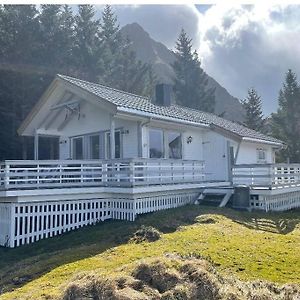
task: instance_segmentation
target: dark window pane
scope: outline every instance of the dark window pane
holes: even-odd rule
[[[81,138],[74,138],[73,141],[73,159],[83,159],[83,138],[79,137]]]
[[[120,131],[116,132],[115,133],[115,158],[121,158],[121,140]]]
[[[149,132],[149,157],[152,158],[162,158],[164,157],[163,144],[163,132],[162,130],[154,129],[150,129]]]
[[[99,135],[93,135],[95,136],[90,136],[90,158],[93,159],[99,159],[100,157],[100,142]]]
[[[177,132],[168,132],[168,138],[169,154],[169,158],[174,159],[181,159],[182,157],[182,149],[181,134]]]

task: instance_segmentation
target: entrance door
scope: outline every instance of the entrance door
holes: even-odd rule
[[[205,165],[205,175],[206,181],[228,181],[228,152],[226,140],[221,136],[213,133],[209,133],[204,137],[203,142],[203,157]]]

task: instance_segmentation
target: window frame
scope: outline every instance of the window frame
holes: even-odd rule
[[[84,146],[84,136],[75,136],[77,137],[72,137],[71,140],[71,154],[72,154],[71,156],[73,160],[83,160],[85,155]],[[75,154],[76,148],[74,144],[74,142],[77,140],[81,140],[82,146],[82,158],[79,158],[75,157]]]
[[[268,151],[264,148],[258,148],[256,149],[257,155],[257,162],[260,163],[266,163],[267,159],[266,160],[267,154],[266,152]],[[261,154],[263,154],[263,157],[261,157]]]
[[[165,131],[166,139],[167,155],[168,156],[167,158],[169,159],[183,159],[183,148],[182,137],[182,133],[179,131],[171,130],[167,130]],[[172,157],[172,158],[170,156],[170,149],[169,134],[173,134],[178,134],[180,141],[180,157],[176,158]]]
[[[105,150],[105,159],[111,159],[110,148],[110,131],[106,131],[104,141],[105,139],[105,146],[104,144]],[[120,157],[114,157],[118,159],[124,158],[123,157],[123,145],[122,134],[121,129],[117,129],[116,131],[115,129],[115,136],[117,132],[118,134],[119,132],[120,140]],[[116,143],[116,138],[115,141]]]
[[[155,131],[159,131],[161,132],[162,140],[162,157],[158,158],[157,159],[175,159],[182,160],[183,158],[183,135],[181,131],[166,129],[158,127],[148,127],[148,158],[152,159],[156,159],[156,158],[157,157],[151,157],[150,152],[151,147],[150,146],[150,132],[151,130]],[[170,152],[169,143],[169,134],[172,133],[177,133],[180,137],[181,154],[181,158],[170,158],[170,155],[169,150]]]

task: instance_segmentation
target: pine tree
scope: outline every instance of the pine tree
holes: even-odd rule
[[[283,161],[289,160],[291,162],[300,163],[300,88],[299,84],[297,80],[296,74],[289,69],[286,74],[285,81],[282,88],[279,93],[279,99],[278,97],[279,107],[276,113],[272,114],[272,127],[273,135],[282,140],[287,144],[287,149],[283,150],[279,155],[279,159]]]
[[[148,95],[153,88],[154,82],[154,78],[151,67],[147,64],[143,63],[136,58],[136,54],[132,49],[130,40],[127,38],[120,35],[119,26],[117,18],[112,10],[111,6],[106,5],[103,12],[100,26],[101,30],[100,36],[101,42],[102,59],[104,71],[102,75],[99,77],[99,81],[104,84],[129,92]]]
[[[36,59],[35,52],[38,38],[39,26],[37,15],[38,11],[34,5],[4,5],[0,11],[0,43],[1,63],[12,64],[26,64],[31,63]]]
[[[75,59],[74,63],[77,70],[78,75],[80,78],[92,81],[96,81],[101,69],[101,61],[100,57],[101,53],[100,49],[99,32],[99,20],[95,20],[95,9],[93,5],[79,5],[78,9],[78,13],[75,17],[75,38],[74,53]]]
[[[100,23],[101,33],[101,40],[103,44],[109,48],[113,55],[118,49],[122,39],[119,30],[120,28],[118,23],[117,18],[112,9],[110,5],[106,5],[102,13],[102,22]]]
[[[263,116],[262,107],[261,97],[259,96],[257,92],[253,87],[248,90],[248,94],[246,98],[242,102],[242,104],[244,108],[246,113],[245,118],[245,126],[254,130],[263,132],[264,125],[265,121]]]
[[[216,89],[207,87],[208,80],[207,76],[201,67],[201,64],[198,55],[196,51],[192,52],[192,40],[187,36],[186,32],[182,29],[177,41],[175,49],[176,60],[172,66],[175,72],[174,85],[175,98],[177,103],[192,108],[210,112],[214,112],[215,98],[214,93]]]

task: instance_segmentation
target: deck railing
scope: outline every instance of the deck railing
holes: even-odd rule
[[[160,185],[169,184],[192,183],[200,182],[204,180],[204,165],[203,161],[187,160],[153,159],[117,159],[113,160],[53,160],[41,161],[28,160],[4,161],[0,166],[0,189],[8,190],[11,189],[28,189],[57,188],[106,186],[117,186],[130,187],[142,185]]]
[[[250,186],[271,188],[274,189],[287,187],[300,186],[300,164],[243,164],[239,165],[235,165],[233,168],[233,184],[237,185],[241,184]]]

